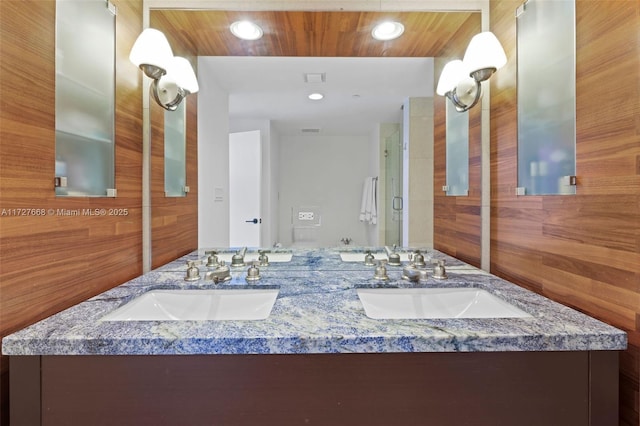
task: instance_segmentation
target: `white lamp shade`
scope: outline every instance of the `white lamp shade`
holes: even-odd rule
[[[507,60],[504,50],[495,35],[491,32],[487,31],[478,34],[473,37],[470,42],[465,53],[463,61],[470,73],[480,70],[491,68],[499,69],[506,64]]]
[[[171,80],[176,82],[177,85],[190,93],[196,93],[200,89],[193,69],[189,61],[182,57],[174,56],[167,67],[167,73],[166,77]]]
[[[439,79],[436,91],[438,95],[442,96],[456,88],[457,84],[464,78],[469,76],[467,70],[462,60],[454,60],[447,63],[443,69]]]
[[[166,69],[173,56],[172,50],[164,34],[156,29],[147,28],[139,35],[131,50],[129,57],[130,61],[139,67],[142,65],[150,65],[167,70]]]

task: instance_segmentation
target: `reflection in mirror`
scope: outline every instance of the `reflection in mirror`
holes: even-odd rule
[[[341,245],[348,240],[352,246],[385,244],[386,232],[395,230],[395,236],[389,236],[390,245],[399,243],[402,212],[402,152],[400,128],[403,120],[402,107],[407,98],[433,98],[433,59],[425,58],[206,57],[200,57],[198,66],[201,89],[199,99],[205,109],[210,105],[209,100],[222,100],[228,93],[228,105],[219,105],[228,111],[230,132],[264,129],[264,182],[270,193],[262,197],[270,203],[273,222],[263,220],[264,230],[271,226],[273,241],[286,246],[316,244],[321,247]],[[296,219],[300,206],[316,206],[322,211],[322,219],[319,225],[312,227],[307,223],[292,223],[292,208]],[[368,220],[365,191],[367,178],[377,177],[376,220]],[[198,129],[198,137],[204,141],[214,141],[213,135],[225,124],[215,122],[216,116]],[[394,159],[393,175],[385,177],[383,153],[387,135],[391,144],[389,160]],[[324,92],[325,98],[319,101],[310,101],[306,95],[315,91]],[[199,169],[199,173],[211,175],[211,182],[216,171]],[[212,117],[208,110],[199,108],[198,115]],[[212,81],[216,82],[217,92],[212,91]],[[265,237],[265,245],[273,244]]]
[[[56,102],[55,106],[56,116],[56,196],[107,196],[108,190],[114,188],[114,136],[115,96],[115,22],[114,9],[102,0],[57,0],[56,5]]]
[[[181,102],[174,111],[164,110],[164,164],[165,196],[170,197],[181,197],[186,195],[185,189],[186,181],[186,102]]]
[[[575,175],[575,7],[574,1],[547,1],[529,0],[518,9],[517,23],[518,141],[518,187],[526,195],[555,194],[576,194],[571,177]]]
[[[480,28],[481,16],[477,9],[469,11],[458,5],[453,12],[449,6],[436,6],[437,11],[320,11],[288,10],[293,1],[281,2],[282,10],[255,11],[155,9],[150,0],[150,25],[181,40],[177,45],[193,46],[198,52],[198,76],[201,90],[198,97],[198,156],[209,167],[198,167],[200,217],[208,216],[198,229],[199,243],[204,246],[224,245],[229,218],[225,209],[232,194],[227,192],[225,143],[229,132],[262,129],[265,136],[263,194],[264,244],[292,244],[292,210],[305,206],[318,206],[322,212],[321,246],[334,246],[347,239],[353,245],[385,243],[385,221],[382,217],[375,225],[358,221],[365,178],[379,176],[378,189],[387,193],[379,199],[408,216],[409,198],[401,199],[402,191],[408,192],[409,184],[402,188],[400,179],[386,182],[380,123],[403,123],[401,108],[409,98],[433,98],[433,57],[447,56],[447,50],[461,39],[466,43]],[[269,36],[251,43],[230,36],[229,25],[236,20],[250,18],[269,31]],[[370,27],[391,15],[405,26],[405,33],[390,43],[372,40]],[[421,178],[406,179],[420,190],[430,186]],[[307,96],[317,90],[326,96],[313,104]],[[389,103],[388,112],[382,117],[378,112],[379,100]],[[373,84],[367,84],[375,75],[380,79]],[[208,2],[224,9],[222,2]],[[310,62],[317,59],[326,61],[320,64]],[[405,156],[410,158],[404,140]],[[379,215],[386,210],[380,204]],[[433,110],[425,114],[432,119]],[[424,153],[416,151],[414,157]]]
[[[458,112],[454,104],[447,100],[446,103],[446,179],[447,187],[446,192],[447,196],[467,196],[469,187],[468,177],[469,175],[469,111]]]
[[[385,196],[383,201],[385,210],[385,235],[382,244],[390,246],[396,245],[401,247],[402,241],[403,197],[402,179],[403,173],[403,160],[402,137],[401,132],[402,126],[399,124],[387,124],[383,126],[390,127],[390,134],[384,137],[384,172],[379,175],[385,181],[378,183],[385,186]]]

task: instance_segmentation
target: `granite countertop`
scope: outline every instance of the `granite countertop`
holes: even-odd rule
[[[274,354],[414,352],[540,351],[624,350],[627,344],[626,333],[590,317],[433,250],[425,250],[426,260],[441,259],[446,260],[448,279],[414,284],[401,279],[401,267],[387,266],[390,279],[382,285],[392,287],[476,287],[485,289],[532,315],[526,318],[482,319],[418,319],[380,320],[367,317],[355,290],[360,287],[380,287],[380,282],[373,279],[373,267],[357,262],[342,262],[337,249],[294,250],[292,261],[260,268],[262,278],[250,287],[279,287],[279,295],[268,319],[255,321],[101,321],[102,317],[139,295],[154,289],[218,288],[235,289],[250,286],[245,282],[246,268],[232,269],[232,281],[215,286],[211,281],[185,282],[186,261],[204,259],[204,249],[194,252],[4,338],[2,348],[4,355],[136,355],[159,354]],[[362,252],[363,248],[347,248],[351,251]]]

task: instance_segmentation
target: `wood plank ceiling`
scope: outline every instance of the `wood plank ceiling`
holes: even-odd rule
[[[259,11],[253,12],[201,10],[172,10],[152,10],[150,16],[151,27],[157,28],[165,32],[171,44],[191,46],[191,53],[200,56],[304,56],[327,57],[433,57],[446,56],[448,43],[469,20],[478,20],[479,12],[380,12],[304,11]],[[258,41],[243,41],[236,38],[229,32],[229,26],[233,21],[250,19],[262,27],[265,35]],[[403,36],[395,40],[383,42],[374,40],[371,36],[373,25],[386,20],[398,20],[406,27]]]

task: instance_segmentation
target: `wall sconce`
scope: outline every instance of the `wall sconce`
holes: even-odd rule
[[[166,110],[174,111],[185,97],[192,93],[196,93],[199,89],[197,80],[191,64],[185,58],[174,56],[171,48],[166,38],[162,32],[148,27],[138,37],[131,50],[129,57],[130,61],[140,68],[149,78],[153,79],[151,86],[151,93],[155,101]]]
[[[483,32],[474,36],[467,47],[463,60],[454,60],[446,64],[441,74],[436,90],[436,94],[448,97],[460,113],[468,110],[477,104],[482,95],[481,82],[487,80],[507,62],[506,55],[500,43],[492,32]]]

